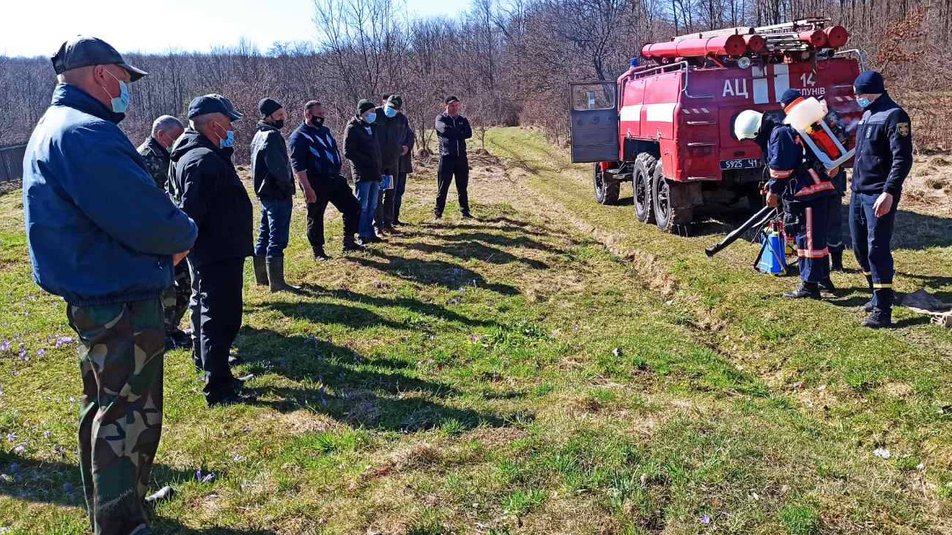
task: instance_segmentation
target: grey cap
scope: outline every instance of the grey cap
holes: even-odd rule
[[[230,100],[223,96],[218,94],[210,94],[197,97],[191,101],[188,110],[187,117],[191,119],[197,116],[213,113],[220,113],[226,115],[230,121],[236,121],[242,118],[242,114],[236,110]]]
[[[125,62],[117,50],[101,39],[85,36],[78,36],[63,43],[57,52],[51,59],[56,74],[58,75],[70,70],[83,67],[112,64],[120,66],[128,72],[133,83],[149,73]]]

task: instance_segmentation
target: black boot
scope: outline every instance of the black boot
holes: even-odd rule
[[[269,285],[271,292],[284,291],[289,291],[293,292],[297,290],[286,283],[284,277],[284,257],[267,258],[266,268],[269,281]]]
[[[836,272],[844,272],[845,270],[843,266],[843,251],[841,250],[839,251],[831,251],[830,256],[831,261],[831,265],[830,270]]]
[[[253,256],[253,265],[256,284],[260,286],[268,286],[268,278],[266,268],[266,258],[259,256]]]
[[[863,321],[862,326],[874,329],[887,328],[891,328],[893,325],[891,319],[891,309],[873,308],[867,318]]]
[[[322,245],[313,248],[314,257],[316,261],[325,261],[331,259],[325,252]]]
[[[835,293],[837,289],[831,279],[828,277],[818,283],[818,285],[820,290],[831,293]]]
[[[809,299],[820,300],[820,294],[819,287],[817,283],[802,282],[800,286],[793,292],[783,294],[783,297],[789,299]]]
[[[366,248],[362,245],[357,243],[353,236],[345,236],[342,249],[344,253],[349,252],[357,252],[364,251]]]

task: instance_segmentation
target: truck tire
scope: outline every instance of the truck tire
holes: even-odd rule
[[[653,176],[652,185],[652,198],[656,225],[663,231],[680,234],[684,234],[684,226],[690,224],[693,218],[693,208],[685,186],[677,182],[668,180],[664,177],[661,163],[657,162]]]
[[[594,163],[594,188],[596,201],[600,204],[605,205],[613,205],[617,203],[620,190],[620,183],[606,176],[603,172],[599,163]]]
[[[633,202],[636,218],[640,221],[646,223],[652,223],[654,218],[654,211],[652,205],[652,181],[657,161],[655,157],[648,153],[643,152],[638,154],[634,164],[633,179],[632,183],[633,193]]]

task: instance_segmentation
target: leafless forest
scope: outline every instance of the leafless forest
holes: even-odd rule
[[[313,12],[300,15],[314,19],[314,42],[276,43],[265,51],[243,43],[199,53],[172,52],[159,55],[126,54],[152,74],[133,86],[133,108],[123,126],[135,142],[145,138],[151,118],[166,113],[181,115],[191,97],[215,91],[230,97],[250,118],[238,125],[238,140],[251,139],[257,100],[266,95],[283,101],[292,114],[292,129],[304,101],[318,98],[329,111],[329,124],[341,130],[358,100],[397,91],[405,97],[406,110],[417,133],[425,139],[431,138],[432,120],[446,94],[457,94],[465,101],[466,113],[479,129],[498,124],[530,124],[544,128],[556,140],[564,140],[567,127],[567,82],[577,80],[612,79],[624,71],[643,44],[694,31],[741,25],[763,25],[823,14],[846,26],[852,35],[849,47],[866,50],[869,68],[884,70],[893,95],[914,115],[917,150],[952,150],[944,125],[952,121],[952,0],[508,0],[475,0],[457,19],[420,19],[389,0],[315,0]],[[48,104],[55,79],[48,59],[0,58],[0,146],[24,141]]]

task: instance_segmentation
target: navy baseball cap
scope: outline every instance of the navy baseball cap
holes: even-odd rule
[[[78,68],[99,65],[107,65],[111,64],[120,66],[130,74],[131,81],[136,81],[149,73],[125,62],[117,50],[101,39],[87,36],[78,36],[63,43],[57,52],[51,59],[56,75]]]
[[[788,106],[796,100],[803,96],[799,90],[791,88],[789,88],[780,96],[780,102],[784,107]]]
[[[885,93],[885,85],[883,76],[879,72],[873,71],[865,71],[858,76],[854,83],[854,92],[857,94],[880,94]]]
[[[226,115],[230,121],[236,121],[242,118],[242,114],[237,111],[229,99],[219,94],[207,94],[209,95],[199,96],[192,100],[188,109],[187,117],[191,119],[197,116],[213,113],[220,113]]]

